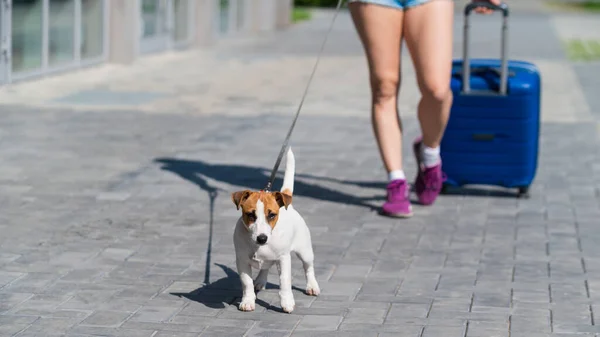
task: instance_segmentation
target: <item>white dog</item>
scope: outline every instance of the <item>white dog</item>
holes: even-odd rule
[[[273,264],[277,265],[280,278],[280,301],[283,311],[289,313],[293,311],[295,306],[294,298],[292,293],[291,252],[295,253],[302,262],[307,282],[306,291],[308,295],[316,296],[321,292],[315,278],[313,262],[314,258],[310,232],[304,220],[291,204],[294,184],[295,166],[295,158],[290,148],[287,153],[286,169],[281,192],[266,192],[262,191],[254,192],[249,190],[239,191],[232,194],[232,199],[238,210],[242,207],[242,215],[237,222],[233,237],[236,255],[237,268],[243,288],[243,296],[238,309],[245,311],[253,311],[255,307],[256,292],[263,290],[267,282],[268,271]],[[252,277],[252,267],[260,270],[254,283]]]

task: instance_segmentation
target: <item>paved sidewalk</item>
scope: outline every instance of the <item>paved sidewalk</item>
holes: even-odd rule
[[[565,58],[556,32],[560,28],[547,14],[527,10],[513,14],[512,56],[537,62],[544,75],[544,102],[540,165],[531,199],[521,201],[505,190],[466,190],[440,198],[434,207],[415,207],[415,217],[406,221],[380,217],[373,209],[384,199],[384,176],[369,124],[365,62],[347,14],[341,16],[292,141],[297,160],[296,203],[312,229],[316,258],[316,273],[323,293],[317,298],[303,295],[304,282],[299,261],[293,258],[296,309],[291,315],[279,312],[277,276],[271,274],[269,287],[259,294],[256,313],[242,313],[236,308],[241,292],[235,269],[232,230],[238,214],[228,194],[241,188],[263,188],[310,69],[328,13],[318,13],[312,23],[303,23],[285,32],[261,37],[248,42],[232,41],[209,50],[149,58],[132,67],[110,66],[0,89],[0,159],[0,336],[387,336],[410,337],[587,337],[600,335],[600,229],[600,165],[598,112],[586,97],[580,76]],[[408,140],[416,135],[414,74],[406,58],[401,108]],[[482,34],[473,39],[474,53],[484,54],[498,39],[493,21],[477,19]],[[416,173],[413,157],[406,155],[407,175]],[[525,39],[523,29],[539,37],[534,42]]]

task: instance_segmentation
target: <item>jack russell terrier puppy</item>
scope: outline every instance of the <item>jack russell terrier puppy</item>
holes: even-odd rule
[[[295,253],[302,262],[307,283],[306,290],[307,295],[317,296],[320,292],[319,286],[315,278],[314,267],[313,263],[314,259],[310,232],[302,216],[296,211],[291,203],[294,184],[295,166],[294,156],[290,148],[287,153],[286,168],[283,184],[280,192],[251,191],[247,190],[232,193],[232,200],[238,210],[242,208],[242,215],[237,222],[233,236],[236,255],[237,268],[243,288],[243,296],[238,309],[245,311],[253,311],[255,307],[256,292],[263,290],[267,282],[268,271],[272,265],[276,264],[280,279],[280,303],[284,312],[291,313],[295,307],[295,301],[292,293],[291,252]],[[260,270],[254,282],[252,276],[252,267]]]

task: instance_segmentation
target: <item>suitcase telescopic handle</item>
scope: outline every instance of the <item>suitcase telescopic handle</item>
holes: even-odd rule
[[[508,23],[509,11],[507,3],[502,3],[498,6],[486,1],[475,1],[470,3],[465,7],[464,14],[463,49],[463,94],[467,94],[471,92],[470,83],[470,77],[471,71],[470,67],[469,50],[470,16],[471,12],[478,7],[483,7],[502,12],[502,23],[501,46],[501,63],[500,86],[499,93],[506,96],[507,91],[508,69]]]

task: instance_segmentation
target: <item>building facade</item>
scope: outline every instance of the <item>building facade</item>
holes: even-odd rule
[[[107,62],[128,64],[145,55],[178,49],[197,48],[209,45],[228,36],[280,29],[290,24],[292,0],[0,0],[0,85]]]

